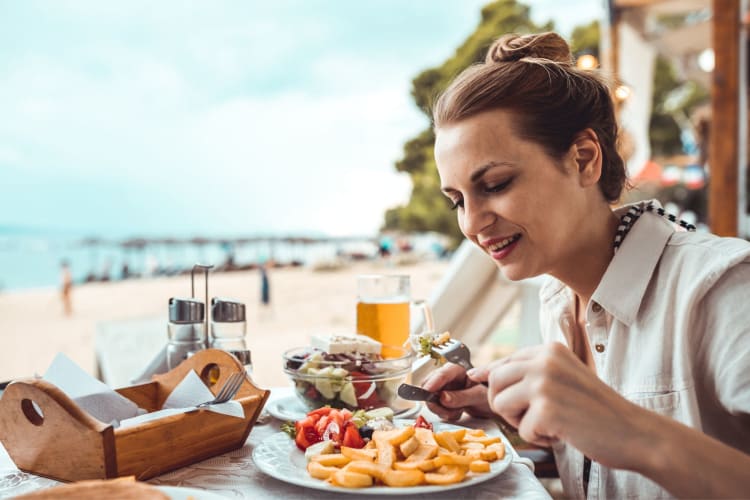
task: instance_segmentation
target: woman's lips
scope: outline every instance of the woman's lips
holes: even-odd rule
[[[491,244],[485,244],[486,249],[492,258],[499,261],[508,256],[515,248],[521,238],[521,234],[516,234],[509,238],[504,238],[489,242]]]

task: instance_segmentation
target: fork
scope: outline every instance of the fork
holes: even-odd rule
[[[471,354],[467,346],[462,342],[451,338],[446,342],[440,345],[433,346],[432,351],[443,357],[448,361],[459,365],[468,370],[474,368],[470,360]]]
[[[464,343],[454,339],[450,339],[445,343],[438,346],[433,346],[432,350],[442,356],[448,361],[457,364],[467,370],[473,369],[474,367],[470,360],[471,354],[469,349]],[[518,435],[517,429],[500,416],[496,415],[495,417],[503,432],[507,435]],[[484,381],[480,383],[488,388],[488,382]]]
[[[245,378],[245,374],[241,372],[236,372],[230,376],[216,395],[214,399],[212,400],[201,403],[195,406],[198,408],[211,405],[224,403],[232,399],[239,390]]]
[[[432,347],[432,351],[443,357],[448,361],[463,367],[467,371],[474,368],[474,367],[470,360],[471,356],[470,350],[464,343],[454,339],[449,339],[448,341],[440,345]],[[482,382],[482,385],[488,386],[488,382]]]

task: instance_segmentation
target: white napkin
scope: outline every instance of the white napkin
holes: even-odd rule
[[[175,414],[197,411],[196,405],[214,399],[213,393],[209,390],[195,371],[191,369],[185,377],[173,390],[167,398],[161,410],[142,415],[122,421],[120,426],[123,428]],[[244,409],[239,402],[232,400],[225,403],[206,406],[204,408],[214,412],[239,418],[245,418]]]
[[[131,380],[131,384],[140,384],[150,382],[153,375],[165,373],[169,371],[167,360],[167,349],[165,345],[151,361],[143,371],[137,376]]]
[[[164,403],[163,408],[187,408],[214,399],[214,395],[203,382],[194,370],[191,370],[181,382],[175,388]],[[211,411],[239,418],[244,418],[244,410],[242,406],[238,401],[232,400],[221,404],[216,404],[205,407]]]
[[[62,353],[58,353],[42,378],[58,387],[84,410],[100,421],[117,427],[121,420],[137,416],[147,412],[140,408],[133,402],[111,389],[104,383],[92,377]]]

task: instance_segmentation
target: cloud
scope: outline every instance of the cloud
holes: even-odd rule
[[[224,1],[220,2],[116,2],[76,1],[4,3],[0,27],[0,138],[0,223],[86,224],[93,230],[118,230],[132,233],[140,230],[237,232],[307,230],[334,233],[371,233],[380,227],[385,209],[408,200],[410,180],[393,169],[405,141],[429,125],[409,96],[412,77],[448,56],[478,22],[480,0],[453,2],[383,0],[376,3]]]

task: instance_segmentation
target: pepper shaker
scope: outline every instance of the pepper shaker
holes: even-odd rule
[[[205,307],[204,303],[194,298],[180,298],[174,297],[169,299],[169,321],[168,326],[167,365],[170,370],[177,366],[186,358],[205,347],[206,338],[205,325]]]
[[[225,350],[239,359],[249,373],[252,372],[251,352],[247,348],[245,340],[246,330],[246,323],[245,304],[232,299],[213,297],[211,301],[211,313],[210,346],[214,348]]]

